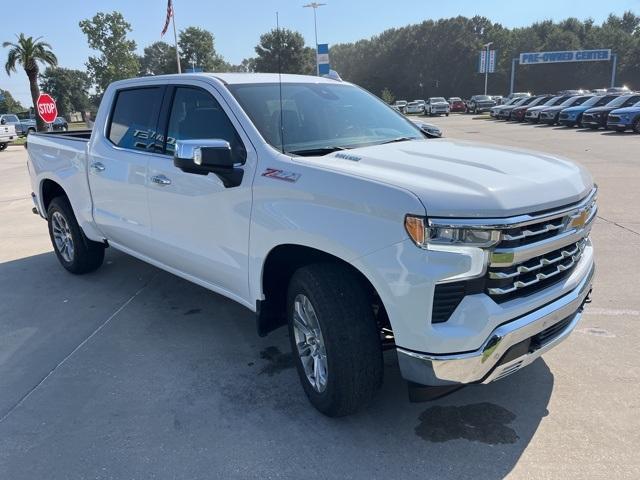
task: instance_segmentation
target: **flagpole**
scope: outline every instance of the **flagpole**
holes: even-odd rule
[[[181,74],[182,73],[179,53],[178,46],[178,41],[176,28],[175,21],[175,6],[172,6],[172,21],[174,36],[175,48],[176,52],[177,68],[179,74]]]

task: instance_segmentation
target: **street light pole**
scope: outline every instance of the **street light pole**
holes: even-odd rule
[[[327,5],[325,3],[321,3],[313,2],[302,6],[305,8],[313,8],[314,20],[315,43],[316,47],[316,68],[317,76],[319,76],[319,67],[317,59],[318,51],[318,46],[317,23],[317,18],[316,11],[319,7]]]
[[[485,81],[484,94],[487,95],[488,89],[488,83],[489,63],[490,65],[489,59],[490,49],[489,51],[490,46],[495,42],[490,42],[484,45],[484,46],[486,50],[485,59]]]

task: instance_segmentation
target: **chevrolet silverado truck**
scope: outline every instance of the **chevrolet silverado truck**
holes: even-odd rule
[[[308,400],[329,417],[351,414],[370,400],[383,382],[383,352],[397,354],[399,369],[413,391],[448,391],[468,384],[493,382],[521,369],[564,340],[575,329],[591,290],[595,262],[589,234],[596,212],[596,188],[590,174],[580,166],[547,154],[450,139],[427,140],[416,125],[368,92],[352,84],[323,78],[272,74],[189,74],[132,79],[113,83],[105,93],[92,131],[30,134],[27,149],[35,213],[46,219],[55,254],[64,268],[77,275],[98,269],[108,245],[238,302],[255,313],[259,336],[287,325],[296,368]]]

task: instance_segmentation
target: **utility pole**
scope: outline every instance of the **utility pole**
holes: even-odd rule
[[[486,50],[485,59],[485,81],[484,94],[487,95],[488,89],[488,79],[490,60],[489,62],[490,50],[490,46],[495,42],[490,42],[484,45],[484,46]]]
[[[313,8],[314,18],[315,43],[316,47],[316,72],[319,77],[319,67],[317,59],[318,51],[318,46],[317,23],[317,18],[316,11],[319,7],[327,5],[326,3],[321,3],[313,2],[302,6],[305,8]]]

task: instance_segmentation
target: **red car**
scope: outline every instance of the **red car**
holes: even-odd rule
[[[466,107],[464,103],[460,97],[452,97],[448,99],[448,101],[450,105],[450,112],[464,112],[466,111]]]

